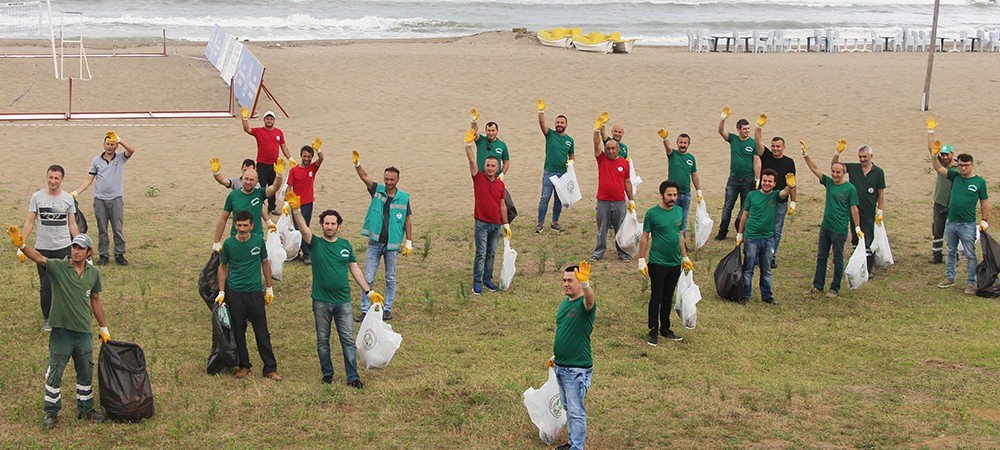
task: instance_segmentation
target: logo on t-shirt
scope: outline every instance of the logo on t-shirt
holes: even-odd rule
[[[255,246],[250,250],[251,255],[260,255],[261,251],[261,249],[259,246]]]
[[[281,140],[281,136],[279,135],[277,135],[275,136],[276,140],[280,142]]]
[[[252,206],[256,206],[260,204],[260,199],[255,197],[251,200],[251,204]]]
[[[567,140],[568,141],[565,141],[566,146],[572,146],[572,145],[571,141]]]
[[[687,165],[688,165],[693,167],[694,163],[692,160],[688,160],[686,161]]]
[[[744,150],[748,153],[754,153],[754,151],[753,147],[747,146]]]
[[[86,290],[85,294],[86,298],[89,298],[91,295],[92,290]]]
[[[874,188],[870,187],[868,189],[868,193],[870,194],[875,192]]]
[[[396,217],[398,219],[402,219],[402,213],[397,212]]]
[[[623,167],[619,166],[618,168],[617,166],[617,170],[620,172],[623,172]]]
[[[968,185],[967,188],[969,191],[978,193],[978,187],[974,185]]]
[[[313,176],[313,171],[309,171],[308,174],[308,175],[311,179]]]
[[[350,251],[347,249],[343,249],[340,251],[340,255],[345,258],[348,258],[350,255]]]

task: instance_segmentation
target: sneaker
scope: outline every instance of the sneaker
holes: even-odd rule
[[[650,330],[648,334],[647,344],[654,347],[658,345],[658,339],[657,334],[655,330]]]
[[[945,278],[942,282],[938,283],[937,286],[939,288],[949,288],[953,286],[954,286],[954,280]]]
[[[43,320],[43,324],[42,329],[47,332],[51,332],[52,331],[52,327],[51,327],[48,319]]]
[[[234,374],[235,378],[243,378],[249,375],[251,369],[247,368],[240,368]]]
[[[810,288],[802,294],[806,295],[810,295],[822,292],[821,290],[814,287],[810,287]]]
[[[537,235],[538,234],[542,233],[543,229],[543,225],[542,223],[538,223],[535,228],[534,231]]]
[[[563,230],[561,227],[558,223],[559,222],[554,222],[550,225],[550,229],[557,232],[562,232]]]
[[[95,423],[100,423],[104,422],[105,416],[92,409],[84,413],[79,413],[77,417],[78,420],[86,420]]]
[[[617,258],[621,261],[626,262],[631,261],[632,258],[628,256],[620,256]]]
[[[741,305],[747,305],[749,301],[749,298],[742,298],[736,303],[739,303]]]
[[[716,236],[714,238],[715,240],[720,241],[725,240],[727,236],[728,231],[726,231],[720,230]]]
[[[311,258],[308,256],[304,256],[303,260],[303,264],[307,266],[311,265]]]
[[[275,371],[276,372],[269,372],[263,373],[263,377],[269,379],[273,381],[282,381],[282,377]]]
[[[108,256],[104,255],[100,256],[100,257],[96,263],[96,265],[103,266],[109,264],[110,261]]]
[[[123,253],[115,256],[115,262],[120,266],[128,266],[129,264]]]
[[[667,330],[665,334],[664,333],[660,333],[660,335],[669,340],[676,341],[681,341],[684,339],[683,338],[673,333],[672,330]]]
[[[492,282],[488,281],[483,283],[483,284],[489,291],[494,292],[498,291],[498,287]]]
[[[566,443],[556,448],[556,450],[570,450],[572,449],[572,445],[570,443]]]
[[[833,299],[838,298],[839,294],[838,291],[834,291],[832,290],[828,292],[827,291],[826,297],[829,298]]]
[[[770,266],[771,269],[776,269],[778,266],[776,262],[776,259],[772,259]]]
[[[777,306],[780,304],[772,298],[770,299],[764,299],[763,302],[769,305],[773,306]]]
[[[591,255],[590,261],[599,261],[603,260],[603,257],[599,257]]]
[[[53,429],[56,425],[58,421],[57,414],[53,413],[46,413],[43,419],[43,428],[49,430]]]
[[[332,376],[323,376],[321,382],[325,384],[332,384],[333,378]]]
[[[347,386],[349,386],[356,389],[362,389],[364,388],[364,384],[359,380],[353,380],[348,382],[347,381]]]
[[[473,286],[473,294],[477,295],[481,295],[482,293],[482,284],[480,283],[474,283]]]
[[[930,261],[931,264],[943,264],[943,258],[940,256],[934,256]]]
[[[964,293],[970,295],[975,295],[976,293],[976,286],[973,284],[967,284],[965,288]]]
[[[367,313],[363,312],[355,319],[355,322],[358,323],[362,322],[365,318]]]
[[[393,317],[392,318],[392,314],[391,310],[386,310],[383,315],[383,321],[391,321]]]

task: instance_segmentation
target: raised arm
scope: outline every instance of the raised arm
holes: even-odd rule
[[[124,150],[126,158],[130,158],[135,153],[136,149],[136,148],[130,145],[124,141],[119,140],[118,143],[126,150]]]
[[[275,179],[273,183],[265,189],[265,194],[269,197],[275,194],[280,190],[284,180],[284,172],[286,161],[280,157],[274,164]]]
[[[600,156],[603,151],[603,142],[601,138],[601,134],[600,130],[604,127],[595,127],[593,134],[594,156],[596,158]]]
[[[288,202],[289,206],[292,210],[292,215],[297,227],[301,234],[303,241],[306,245],[310,245],[313,235],[309,226],[305,222],[300,210],[301,200],[299,196],[291,192],[286,193],[285,201]]]
[[[730,107],[723,107],[718,126],[717,130],[719,135],[723,138],[724,141],[729,142],[729,137],[725,130],[725,123],[730,115]]]
[[[245,108],[241,108],[241,120],[242,128],[245,133],[249,135],[253,135],[251,128],[248,122],[249,115],[249,111]]]
[[[929,150],[931,155],[932,166],[935,171],[942,176],[947,177],[949,169],[943,166],[940,161],[939,157],[940,149],[941,144],[940,141],[935,141]]]
[[[807,165],[817,178],[822,179],[823,174],[817,167],[808,154],[807,146],[803,141],[799,141],[801,148],[802,155]]]
[[[755,129],[754,135],[754,139],[756,144],[757,155],[761,157],[764,153],[765,149],[764,143],[762,141],[762,124],[760,123],[761,119],[758,117],[758,125]],[[765,117],[766,122],[766,116],[760,115]]]
[[[361,180],[365,185],[367,189],[371,189],[371,187],[374,183],[369,177],[367,173],[362,166],[360,160],[360,156],[357,150],[352,150],[352,159],[354,164],[356,168],[356,172]]]
[[[468,163],[471,176],[475,176],[479,172],[475,156],[473,152],[472,142],[473,136],[474,131],[470,129],[466,136],[465,147],[465,151],[467,158]]]
[[[536,102],[538,113],[538,123],[541,131],[543,135],[547,135],[549,130],[546,124],[545,117],[544,119],[545,101],[539,97]]]
[[[674,150],[671,146],[668,140],[669,133],[664,129],[658,129],[658,134],[661,138],[666,154],[668,157],[672,154]]]
[[[7,234],[14,247],[19,249],[25,256],[38,264],[43,265],[47,265],[47,259],[36,250],[33,248],[25,245],[24,240],[24,236],[14,225],[10,225],[7,230]]]

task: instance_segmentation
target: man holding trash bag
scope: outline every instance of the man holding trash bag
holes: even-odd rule
[[[647,343],[651,346],[658,345],[658,335],[673,341],[681,341],[681,337],[674,334],[670,328],[670,313],[672,309],[672,299],[682,270],[687,271],[694,270],[693,262],[688,258],[685,241],[685,232],[681,229],[682,213],[676,202],[678,194],[678,185],[675,181],[666,180],[660,184],[659,190],[661,202],[646,211],[643,222],[643,232],[640,244],[638,269],[641,274],[650,278],[650,298],[648,306],[648,334]],[[649,261],[648,266],[645,256],[649,248]]]
[[[761,169],[772,169],[776,172],[774,191],[782,191],[786,185],[787,174],[796,174],[795,164],[791,157],[784,157],[784,152],[786,145],[784,139],[778,136],[771,137],[771,148],[764,146],[762,134],[762,127],[767,123],[767,114],[760,114],[756,122],[756,128],[754,138],[760,162]],[[788,197],[779,199],[775,216],[773,241],[773,255],[770,266],[772,269],[777,268],[777,254],[779,249],[786,215],[793,215],[796,205],[797,188],[790,188]]]
[[[944,236],[952,185],[952,181],[945,176],[938,173],[936,177],[934,196],[932,227],[932,264],[939,264],[943,263]],[[938,158],[943,167],[950,168],[956,167],[952,145],[947,144],[939,146]],[[935,130],[938,124],[935,118],[929,117],[927,121],[927,149],[932,152],[935,140]]]
[[[664,129],[659,129],[658,134],[663,142],[668,162],[668,179],[677,183],[679,192],[676,203],[682,210],[682,230],[686,230],[688,222],[688,216],[691,206],[691,185],[695,187],[696,195],[695,205],[700,203],[703,199],[695,156],[689,152],[690,136],[685,133],[680,134],[676,141],[677,149],[672,148],[668,140],[669,133]]]
[[[874,239],[874,228],[876,223],[881,224],[883,219],[885,176],[883,169],[879,167],[872,162],[874,150],[870,145],[863,145],[858,148],[858,155],[859,163],[844,163],[851,184],[857,189],[859,202],[858,208],[860,223],[852,221],[851,228],[860,227],[864,234],[864,244],[866,255],[868,272],[870,277],[875,266],[873,252],[871,247]],[[833,158],[832,163],[838,163],[841,151],[839,147]],[[856,234],[852,239],[852,245],[859,245],[859,238]]]
[[[553,231],[559,232],[563,231],[558,222],[562,209],[562,203],[557,194],[553,195],[555,188],[550,180],[551,176],[559,177],[566,173],[569,162],[574,160],[575,145],[573,138],[566,134],[568,123],[566,116],[562,115],[557,116],[554,124],[555,130],[548,128],[544,115],[546,104],[543,99],[537,99],[536,103],[538,111],[538,123],[545,140],[545,156],[542,180],[542,190],[538,208],[538,219],[534,232],[541,234],[549,200],[554,197],[552,212],[552,221],[550,227]]]
[[[826,189],[824,216],[819,235],[816,269],[812,287],[804,294],[812,294],[824,291],[827,264],[831,247],[834,255],[834,272],[829,292],[825,295],[829,298],[837,298],[839,291],[844,272],[843,255],[849,229],[848,214],[858,223],[858,201],[856,188],[845,179],[846,170],[843,163],[832,163],[830,176],[823,174],[809,156],[806,144],[800,140],[802,154],[808,166]],[[838,142],[837,151],[842,152],[848,142],[842,139]],[[864,237],[864,233],[859,226],[854,230],[859,237]]]
[[[779,191],[774,190],[777,173],[771,168],[761,170],[760,189],[749,193],[742,213],[736,240],[738,245],[743,245],[744,251],[743,280],[743,289],[739,303],[743,305],[747,304],[752,293],[752,280],[755,266],[760,265],[760,289],[762,302],[774,306],[779,305],[773,298],[771,278],[771,261],[773,257],[774,234],[776,226],[776,218],[779,201],[788,198],[790,192],[795,186],[795,176],[792,172],[785,175],[785,186]]]
[[[503,197],[506,190],[504,182],[497,177],[500,162],[498,157],[491,155],[487,156],[484,164],[485,170],[480,172],[472,147],[476,135],[474,129],[470,129],[465,136],[465,150],[474,187],[474,225],[475,254],[473,276],[473,294],[481,295],[484,286],[493,293],[499,289],[493,281],[493,270],[497,243],[501,233],[509,239],[512,235],[507,216],[507,207]]]
[[[717,132],[730,145],[730,174],[726,185],[725,198],[719,230],[715,240],[724,240],[727,235],[731,217],[738,196],[742,210],[748,193],[756,189],[755,177],[759,170],[760,162],[756,152],[756,141],[750,137],[750,125],[746,119],[738,119],[736,126],[738,134],[725,132],[725,123],[730,115],[730,107],[724,107],[721,114]],[[738,227],[738,223],[734,223],[734,227]]]
[[[62,404],[61,399],[62,376],[68,362],[72,357],[76,373],[76,396],[78,413],[77,418],[94,422],[103,422],[105,416],[94,410],[93,373],[91,315],[98,321],[100,339],[105,342],[111,339],[105,320],[100,294],[102,287],[98,268],[86,262],[93,255],[93,242],[87,234],[77,234],[71,242],[71,257],[64,259],[50,259],[24,244],[24,237],[16,226],[11,225],[6,231],[13,245],[23,252],[27,258],[45,267],[52,287],[52,301],[50,315],[49,355],[45,381],[43,426],[48,430],[55,427]]]
[[[597,162],[598,172],[598,181],[596,215],[597,231],[596,244],[592,257],[595,261],[603,259],[606,250],[608,229],[612,227],[616,236],[625,216],[626,210],[631,214],[635,209],[629,162],[624,158],[619,156],[619,142],[615,139],[609,139],[606,143],[602,141],[601,130],[604,125],[606,114],[597,118],[593,135],[594,153]],[[630,259],[630,255],[615,242],[619,260],[626,261]]]
[[[583,450],[587,432],[585,398],[591,383],[593,360],[591,346],[591,339],[597,308],[594,293],[590,286],[591,265],[583,260],[577,265],[567,267],[562,274],[562,285],[565,296],[561,303],[556,316],[556,329],[553,347],[555,370],[559,386],[560,396],[567,415],[569,442],[564,447],[579,450]]]
[[[330,350],[330,322],[335,324],[343,354],[347,385],[359,389],[364,387],[357,370],[357,352],[354,339],[354,321],[348,272],[371,300],[380,303],[384,300],[381,295],[372,291],[356,261],[354,250],[349,241],[338,237],[338,232],[342,224],[342,216],[335,210],[325,210],[319,217],[323,233],[318,238],[313,235],[302,214],[300,196],[288,191],[285,196],[305,245],[309,246],[312,259],[312,306],[317,338],[317,351],[322,374],[322,382],[328,384],[332,383],[334,372]]]

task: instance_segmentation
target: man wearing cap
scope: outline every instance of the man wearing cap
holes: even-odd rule
[[[23,229],[23,236],[29,236],[32,230],[36,230],[35,249],[46,258],[62,259],[71,256],[71,239],[79,233],[75,218],[76,206],[71,195],[60,189],[65,173],[64,168],[58,164],[48,167],[46,179],[47,187],[34,193],[29,200],[28,213]],[[40,304],[43,316],[43,330],[50,331],[49,319],[52,295],[52,288],[44,265],[38,264]],[[22,262],[28,258],[19,249],[16,256]]]
[[[883,169],[872,163],[873,155],[873,148],[868,145],[863,145],[857,149],[860,163],[844,163],[851,184],[857,189],[858,197],[858,216],[860,224],[855,223],[852,216],[851,221],[851,229],[858,227],[864,232],[868,273],[871,278],[874,267],[874,256],[871,247],[874,237],[874,223],[881,223],[883,219],[885,178]],[[838,145],[838,151],[834,154],[832,163],[838,163],[842,150]],[[852,245],[858,245],[860,241],[856,232],[852,238]]]
[[[35,249],[25,246],[24,237],[15,225],[8,228],[7,233],[13,245],[21,250],[26,256],[37,264],[45,267],[52,286],[52,301],[50,315],[49,353],[43,402],[44,412],[43,425],[47,430],[55,427],[62,404],[61,387],[63,373],[71,357],[75,366],[76,378],[75,390],[78,412],[77,419],[101,423],[106,417],[94,410],[93,372],[91,315],[98,321],[100,339],[106,343],[110,338],[104,315],[100,294],[102,287],[98,269],[86,262],[93,254],[91,238],[85,234],[78,234],[72,240],[70,257],[62,259],[48,259]]]
[[[943,258],[944,236],[949,204],[951,195],[952,181],[945,176],[937,173],[934,194],[932,226],[932,264],[940,264],[944,262]],[[937,157],[942,166],[949,169],[956,167],[952,145],[946,144],[941,146]],[[928,133],[927,146],[930,151],[933,147],[935,139],[934,133],[936,126],[936,120],[933,127],[928,127]]]
[[[279,148],[284,157],[288,159],[292,167],[296,164],[289,151],[282,130],[275,127],[275,114],[271,111],[265,112],[263,119],[264,127],[251,128],[248,123],[249,111],[244,107],[241,112],[242,120],[242,125],[244,132],[254,137],[257,145],[256,166],[261,186],[266,188],[274,184],[276,177],[276,171],[274,165],[279,156]],[[274,193],[268,195],[268,212],[272,215],[278,215],[275,209],[275,202]]]
[[[136,149],[125,142],[112,130],[105,134],[103,143],[104,151],[92,160],[88,177],[70,194],[74,199],[96,180],[94,191],[94,212],[99,231],[98,250],[100,257],[96,264],[105,265],[109,263],[109,243],[108,230],[109,222],[114,234],[114,248],[115,260],[118,265],[125,266],[129,264],[125,257],[126,245],[124,237],[124,165],[132,156]],[[120,146],[125,149],[121,152],[115,152]]]

